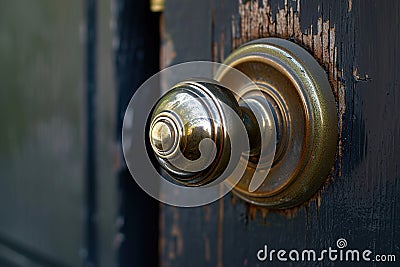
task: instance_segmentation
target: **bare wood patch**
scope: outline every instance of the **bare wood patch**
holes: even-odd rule
[[[370,81],[372,80],[366,72],[363,77],[359,75],[358,68],[355,68],[353,72],[353,77],[356,82],[365,82]]]

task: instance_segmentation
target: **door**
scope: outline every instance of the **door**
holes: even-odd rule
[[[326,71],[335,97],[338,121],[337,129],[339,138],[334,166],[325,183],[311,199],[293,208],[276,211],[249,204],[231,193],[211,204],[195,208],[181,208],[160,204],[160,266],[252,266],[275,265],[286,262],[297,266],[363,264],[363,259],[354,263],[351,258],[340,258],[340,253],[346,254],[348,249],[359,250],[360,254],[367,250],[365,258],[375,264],[379,261],[400,261],[400,211],[399,204],[400,182],[399,157],[400,147],[399,72],[399,18],[400,6],[398,1],[286,1],[281,0],[259,1],[170,1],[166,0],[161,19],[161,67],[188,61],[203,60],[222,62],[233,51],[246,42],[264,37],[275,37],[291,40],[309,51]],[[309,258],[307,250],[316,250],[317,259]],[[329,249],[337,251],[337,258],[329,258]],[[318,261],[323,250],[327,250],[322,262]],[[298,250],[299,256],[294,252],[290,255],[290,250]],[[279,260],[277,252],[282,249],[281,256]],[[271,249],[275,251],[270,259]]]

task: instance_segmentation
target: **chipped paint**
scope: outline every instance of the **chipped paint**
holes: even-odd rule
[[[317,30],[311,25],[306,28],[304,34],[301,30],[300,11],[300,0],[297,1],[297,11],[285,1],[284,7],[278,10],[274,17],[269,2],[264,0],[263,5],[259,5],[259,1],[248,1],[245,3],[239,2],[240,27],[238,29],[232,22],[232,36],[241,36],[237,38],[232,38],[232,50],[251,40],[266,37],[276,37],[290,39],[301,45],[311,52],[314,56],[326,70],[340,110],[344,112],[345,108],[344,94],[344,88],[339,88],[344,85],[341,83],[339,78],[343,76],[342,71],[338,71],[337,62],[338,51],[335,42],[336,28],[330,26],[330,21],[319,18],[317,22]],[[340,113],[340,117],[344,114]]]
[[[369,75],[365,73],[364,76],[365,77],[361,77],[358,72],[358,68],[355,68],[353,72],[353,77],[356,82],[364,82],[373,80],[369,77]]]
[[[169,241],[168,248],[169,246],[168,257],[171,261],[172,260],[181,255],[182,255],[183,247],[183,238],[181,230],[178,224],[179,224],[179,212],[177,208],[171,208],[171,210],[173,214],[173,221],[171,229],[171,233],[170,233],[172,238],[169,239]]]
[[[312,25],[301,25],[300,16],[301,1],[299,0],[289,5],[287,0],[284,1],[284,6],[273,12],[268,0],[264,0],[262,4],[257,1],[246,1],[245,3],[239,0],[239,23],[234,24],[237,18],[233,17],[231,27],[233,36],[231,45],[233,50],[245,43],[255,39],[267,37],[276,37],[290,39],[302,46],[312,53],[319,63],[325,68],[337,103],[338,115],[338,130],[339,138],[337,154],[338,156],[338,174],[342,176],[342,160],[343,146],[342,142],[343,122],[343,116],[346,111],[345,94],[345,87],[342,78],[344,74],[342,69],[339,68],[337,63],[338,53],[338,48],[336,45],[336,25],[331,26],[329,20],[326,20],[321,17],[317,20],[316,27]],[[321,204],[321,190],[310,202],[316,201],[318,208]],[[257,213],[258,208],[249,207],[250,217]],[[295,208],[296,211],[290,211],[287,216],[292,216],[298,212]],[[352,4],[351,0],[349,2],[349,9],[351,10]],[[315,10],[320,14],[320,10]],[[320,5],[317,9],[321,9]]]

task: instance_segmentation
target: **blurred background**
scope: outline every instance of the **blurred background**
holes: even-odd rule
[[[114,78],[111,21],[111,0],[98,0],[93,12],[93,1],[62,1],[46,0],[28,1],[1,1],[0,9],[0,266],[82,266],[82,262],[89,262],[88,257],[94,244],[98,266],[116,266],[116,248],[117,188],[115,169],[116,90]],[[88,36],[88,15],[97,14],[94,19],[97,26],[95,76],[88,74],[88,63],[94,62],[87,58]],[[94,152],[89,157],[87,137],[94,134],[87,131],[89,121],[95,119],[94,144]],[[89,192],[88,174],[95,177],[95,191]],[[88,94],[87,84],[96,80],[95,94]],[[93,100],[93,110],[88,111],[88,96]],[[88,162],[95,162],[94,166],[88,168]],[[88,233],[94,224],[94,234]],[[95,208],[95,213],[91,213],[90,208]],[[87,197],[95,196],[95,201]]]

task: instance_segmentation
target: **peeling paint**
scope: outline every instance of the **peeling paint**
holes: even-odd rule
[[[171,229],[171,237],[173,237],[169,239],[169,246],[168,244],[169,249],[168,254],[168,258],[171,260],[175,259],[178,256],[182,255],[183,247],[183,238],[181,230],[178,224],[179,222],[179,212],[177,208],[172,208],[171,210],[173,213],[173,221]]]
[[[336,45],[336,25],[331,26],[329,18],[326,20],[321,17],[317,19],[316,27],[312,25],[302,25],[300,20],[301,0],[295,1],[289,5],[287,0],[284,1],[284,6],[273,12],[268,0],[264,0],[260,5],[259,1],[247,1],[244,3],[239,0],[239,18],[232,17],[232,50],[251,40],[267,37],[278,37],[292,40],[309,51],[325,69],[327,73],[337,104],[338,114],[338,130],[339,140],[337,153],[338,157],[338,172],[341,177],[342,173],[342,153],[343,147],[342,143],[343,121],[343,116],[346,111],[345,94],[345,88],[342,77],[344,76],[343,70],[338,67],[337,59],[338,57],[338,48]],[[321,191],[310,201],[317,201],[317,207],[321,206]],[[251,207],[249,211],[252,218],[255,209]],[[293,215],[297,212],[290,211],[288,215],[289,217]],[[353,8],[351,0],[349,3],[349,9]],[[317,9],[323,9],[319,5]],[[320,14],[320,10],[315,10]],[[239,19],[239,23],[234,22]]]
[[[336,26],[331,27],[329,19],[324,21],[322,17],[318,18],[317,25],[317,29],[313,29],[313,25],[306,26],[304,34],[301,30],[302,27],[300,19],[300,0],[297,0],[296,10],[285,1],[284,7],[278,10],[274,17],[268,1],[264,0],[261,6],[258,1],[249,1],[245,3],[239,2],[239,9],[240,19],[239,28],[232,22],[232,36],[240,36],[236,38],[232,38],[232,49],[235,49],[241,45],[251,40],[266,37],[276,37],[290,39],[301,45],[311,52],[327,72],[338,106],[339,130],[339,137],[342,138],[343,116],[346,110],[344,83],[339,80],[343,75],[343,71],[338,71],[337,61],[338,49],[335,44]],[[342,148],[341,141],[338,148],[339,161],[341,164]]]
[[[353,72],[353,77],[356,82],[361,82],[359,81],[364,82],[373,80],[369,77],[369,75],[365,73],[364,76],[365,77],[361,77],[358,72],[358,68],[355,68]]]

